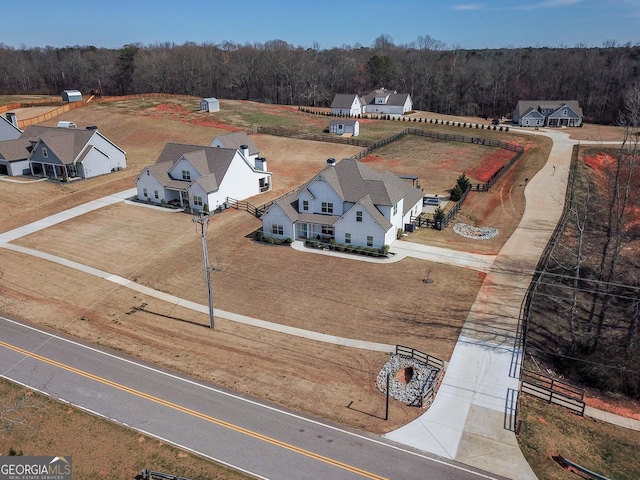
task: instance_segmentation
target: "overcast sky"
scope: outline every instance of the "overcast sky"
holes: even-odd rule
[[[640,0],[512,0],[508,1],[380,0],[224,0],[104,0],[100,1],[80,0],[0,0],[0,43],[13,47],[61,47],[77,45],[116,48],[132,43],[147,45],[168,42],[179,44],[187,42],[219,44],[226,41],[242,44],[280,39],[294,46],[328,48],[346,46],[370,46],[383,33],[397,45],[409,44],[427,35],[449,46],[470,49],[513,47],[569,47],[579,45],[598,47],[607,42],[640,45]]]

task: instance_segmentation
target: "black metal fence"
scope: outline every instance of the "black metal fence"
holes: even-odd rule
[[[470,190],[486,192],[504,175],[513,164],[518,161],[524,152],[524,147],[502,141],[474,136],[457,135],[412,128],[407,128],[398,133],[376,142],[364,141],[350,137],[346,138],[334,135],[303,133],[268,127],[256,127],[255,131],[259,133],[290,138],[311,140],[359,146],[365,148],[350,158],[358,160],[364,158],[373,151],[403,138],[407,135],[415,135],[434,139],[467,143],[509,150],[517,154],[509,162],[498,170],[486,184],[476,184],[475,188],[471,185],[441,221],[429,219],[422,215],[411,218],[411,222],[417,227],[428,227],[440,230],[446,227],[459,211]],[[254,207],[249,211],[258,217],[262,215],[274,201],[259,207]],[[244,208],[246,207],[233,205],[237,208]]]
[[[268,127],[257,126],[255,130],[256,133],[271,135],[289,138],[310,140],[348,145],[352,145],[360,147],[369,147],[373,142],[358,139],[351,137],[343,137],[331,134],[325,134],[303,133]]]
[[[579,145],[574,145],[572,155],[568,176],[567,187],[562,215],[553,232],[539,260],[522,304],[520,310],[514,345],[514,352],[521,352],[520,357],[524,359],[526,352],[526,340],[528,332],[528,324],[531,311],[531,306],[542,277],[547,268],[552,252],[557,245],[566,226],[569,212],[574,202],[573,189],[578,163],[579,155]],[[517,363],[512,362],[512,375],[516,374]],[[520,414],[519,409],[520,404],[518,401],[516,413],[516,417],[519,421]],[[519,373],[521,381],[526,370],[521,368]],[[585,408],[578,405],[575,409],[581,408],[583,414]],[[530,387],[523,393],[532,393]],[[521,382],[521,394],[523,391],[524,382]]]
[[[520,392],[528,394],[534,397],[545,401],[571,410],[583,417],[586,405],[584,401],[584,390],[561,381],[523,369],[521,371],[521,381]]]
[[[420,400],[419,407],[422,407],[425,401],[433,397],[438,387],[438,385],[444,371],[444,363],[441,359],[437,358],[415,349],[400,345],[396,345],[396,354],[415,359],[439,371],[433,381],[425,391],[423,391]]]

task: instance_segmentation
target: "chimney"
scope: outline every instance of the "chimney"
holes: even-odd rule
[[[249,149],[247,145],[241,145],[240,148],[242,152],[246,159],[249,159]]]
[[[331,158],[327,159],[327,166],[335,167],[336,162],[335,158]]]
[[[13,125],[17,128],[18,128],[18,125],[17,116],[15,113],[11,112],[7,112],[6,115],[6,119]]]

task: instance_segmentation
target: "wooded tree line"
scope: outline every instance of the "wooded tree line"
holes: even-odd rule
[[[367,93],[375,88],[383,87],[411,95],[415,109],[455,115],[510,116],[519,100],[578,100],[584,111],[586,121],[611,123],[621,109],[625,88],[640,76],[640,46],[609,44],[599,48],[528,48],[473,50],[450,48],[427,35],[407,45],[395,45],[387,35],[380,35],[371,47],[349,46],[327,49],[295,47],[281,40],[249,44],[226,42],[220,44],[168,43],[149,45],[131,44],[115,50],[88,46],[29,48],[16,49],[0,43],[0,94],[58,94],[65,89],[77,89],[85,93],[97,88],[107,95],[156,92],[231,99],[248,99],[283,104],[328,107],[336,93]]]
[[[533,301],[532,344],[534,352],[544,351],[553,345],[560,356],[552,359],[553,363],[561,364],[563,371],[590,384],[611,391],[620,391],[640,398],[640,199],[637,188],[640,175],[640,84],[634,84],[625,97],[625,107],[616,123],[625,126],[624,143],[618,148],[593,147],[581,148],[586,161],[577,168],[567,212],[567,224],[557,247],[553,250]]]

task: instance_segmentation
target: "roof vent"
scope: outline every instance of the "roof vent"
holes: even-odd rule
[[[330,166],[335,166],[336,162],[335,158],[330,158],[328,159],[327,160],[327,165]]]

